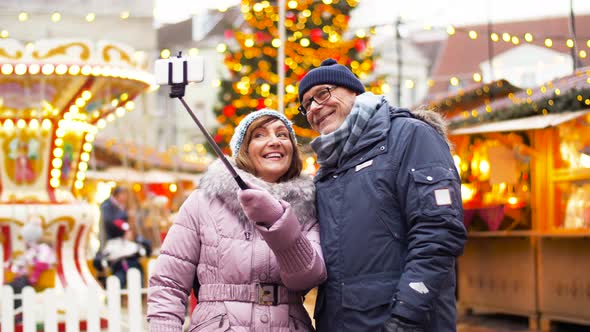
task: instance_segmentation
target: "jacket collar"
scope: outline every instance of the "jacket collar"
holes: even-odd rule
[[[289,203],[293,209],[301,224],[305,224],[316,220],[315,199],[315,188],[312,177],[306,175],[302,175],[287,182],[275,183],[270,183],[256,177],[249,173],[237,168],[233,159],[228,158],[229,161],[243,180],[247,182],[267,190],[271,195],[279,200],[283,200]],[[199,183],[199,190],[202,190],[209,198],[216,198],[223,202],[226,207],[233,213],[239,216],[240,221],[247,221],[238,200],[237,194],[240,189],[233,178],[220,160],[216,160],[211,164]]]
[[[340,171],[346,169],[359,163],[357,156],[366,154],[368,151],[372,151],[372,148],[383,143],[387,140],[388,133],[391,125],[390,121],[389,104],[386,102],[380,105],[378,110],[370,120],[365,129],[361,134],[360,138],[354,147],[345,155],[340,158],[345,161],[338,169],[334,168],[320,168],[315,177],[316,181],[337,171]]]

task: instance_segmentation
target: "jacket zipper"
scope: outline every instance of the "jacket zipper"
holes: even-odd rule
[[[253,225],[248,221],[246,221],[246,229],[244,233],[245,237],[245,238],[247,241],[251,241],[252,240],[253,230]]]

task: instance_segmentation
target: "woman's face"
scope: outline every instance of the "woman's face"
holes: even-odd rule
[[[247,152],[258,177],[268,182],[277,182],[288,170],[291,164],[293,152],[293,146],[289,135],[289,131],[285,124],[277,119],[253,130]]]

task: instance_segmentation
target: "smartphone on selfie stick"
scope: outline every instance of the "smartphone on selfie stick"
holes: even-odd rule
[[[160,59],[155,61],[155,69],[156,83],[160,85],[167,85],[171,86],[170,97],[179,99],[191,117],[205,136],[207,140],[237,183],[240,188],[244,190],[249,188],[229,162],[219,147],[188,105],[183,98],[185,93],[185,88],[188,83],[193,82],[202,82],[204,78],[204,57],[182,57],[180,51],[177,56],[166,59]]]

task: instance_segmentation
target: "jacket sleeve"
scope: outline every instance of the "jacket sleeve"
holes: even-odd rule
[[[116,233],[117,229],[113,222],[115,219],[115,212],[112,205],[108,202],[104,202],[101,206],[101,217],[103,222],[103,226],[108,234],[111,234]]]
[[[182,206],[173,225],[169,230],[160,250],[160,254],[157,259],[153,273],[149,280],[148,297],[148,310],[147,315],[150,325],[150,331],[167,332],[178,332],[182,331],[188,297],[192,288],[193,282],[196,277],[196,269],[200,254],[200,243],[198,222],[199,196],[195,191],[185,202]]]
[[[460,190],[461,183],[447,144],[442,136],[426,123],[411,120],[401,128],[399,137],[408,138],[402,145],[404,150],[398,163],[400,167],[396,181],[401,212],[406,221],[407,256],[405,260],[405,267],[400,279],[394,298],[392,313],[417,322],[425,322],[427,313],[432,307],[432,303],[443,287],[449,284],[454,275],[456,257],[461,255],[466,238],[466,233],[463,223],[463,211]]]
[[[105,201],[101,206],[101,218],[106,232],[109,236],[114,237],[123,236],[126,232],[115,225],[114,221],[120,219],[127,222],[128,217],[125,211],[120,210],[109,201]]]
[[[289,288],[295,290],[308,290],[316,286],[325,281],[327,276],[326,269],[319,241],[319,225],[316,220],[312,225],[301,225],[298,220],[289,204],[284,201],[279,201],[285,210],[281,218],[268,229],[263,226],[256,226],[271,249],[275,253],[280,269],[281,278],[284,284]]]

